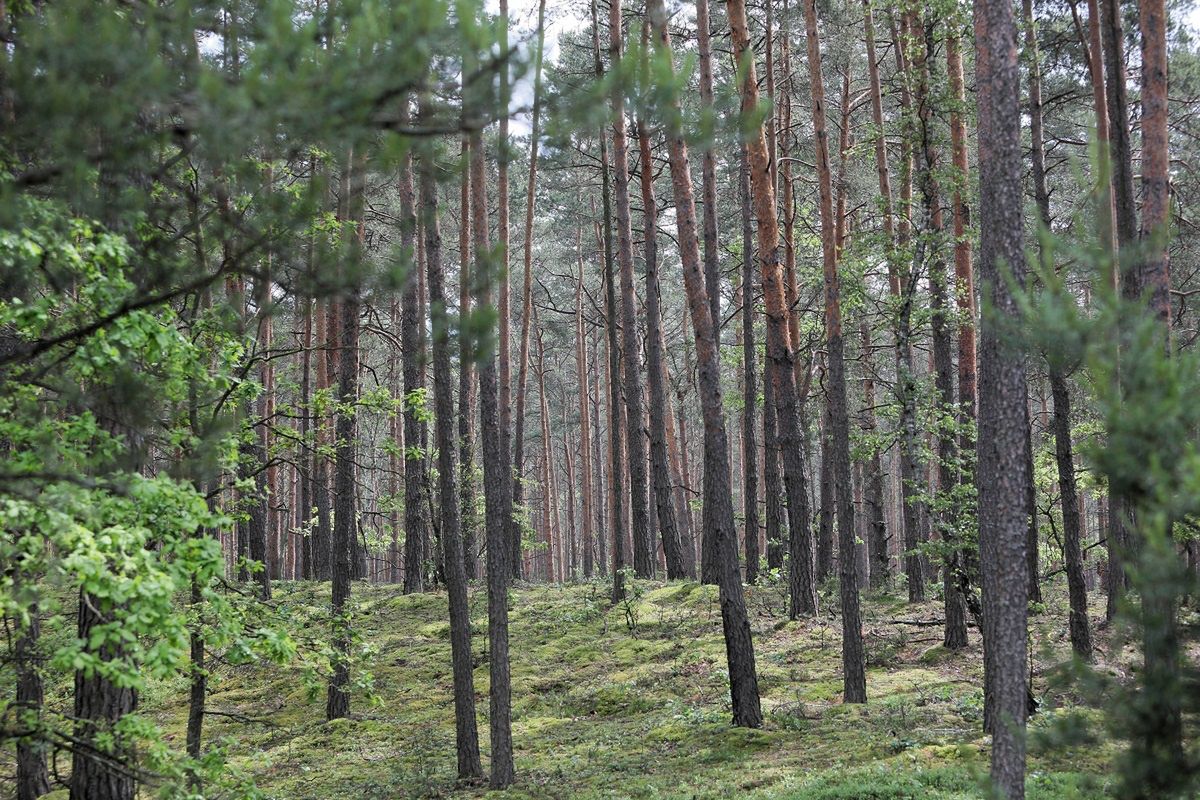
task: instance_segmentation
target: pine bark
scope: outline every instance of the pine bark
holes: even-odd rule
[[[531,118],[531,133],[524,227],[522,307],[515,428],[513,435],[513,509],[521,509],[524,491],[522,477],[524,467],[525,413],[530,351],[530,325],[532,313],[532,271],[533,221],[540,133],[541,74],[544,33],[545,1],[539,2],[538,21],[538,36],[535,64],[533,104]],[[508,398],[501,392],[502,415],[501,424],[508,430]],[[520,553],[520,531],[513,530],[514,555]],[[521,568],[514,564],[514,575]],[[502,364],[507,356],[502,349]],[[519,554],[513,561],[520,561]]]
[[[336,448],[334,486],[334,521],[332,543],[333,564],[332,587],[332,642],[335,655],[327,696],[326,716],[328,720],[347,717],[350,711],[349,670],[350,624],[348,606],[351,588],[353,554],[356,542],[356,404],[358,391],[359,298],[357,288],[352,288],[339,304],[341,314],[339,343],[341,350],[338,368],[338,396],[339,408],[336,425]],[[354,189],[355,205],[361,204],[361,175],[355,174],[354,181],[360,184]],[[362,234],[360,213],[351,216],[360,223],[358,238]],[[361,252],[361,238],[357,244]]]
[[[499,423],[496,353],[488,343],[480,341],[475,357],[478,364],[480,427],[482,441],[487,542],[487,572],[489,639],[491,764],[490,784],[493,789],[505,788],[515,780],[511,731],[511,688],[508,625],[508,584],[513,568],[509,562],[519,554],[511,550],[510,519],[512,515],[511,466]],[[471,205],[475,263],[474,286],[474,303],[477,308],[490,308],[493,301],[493,285],[503,273],[499,266],[490,262],[485,154],[481,131],[471,132]]]
[[[756,376],[757,351],[754,333],[755,304],[754,277],[753,218],[751,204],[748,158],[744,145],[740,152],[739,191],[741,209],[743,254],[742,275],[743,413],[742,424],[744,545],[745,553],[745,579],[748,584],[757,583],[759,562],[758,468],[756,436],[757,381]]]
[[[457,432],[460,519],[463,533],[464,562],[469,579],[479,577],[478,546],[476,542],[477,522],[475,509],[474,454],[474,438],[472,428],[474,412],[474,379],[473,360],[469,337],[459,335],[458,427]],[[471,158],[471,144],[468,136],[462,137],[459,159],[464,166],[460,190],[459,239],[459,320],[460,330],[465,326],[471,312],[471,177],[468,166]]]
[[[1011,4],[998,0],[982,0],[975,5],[976,89],[979,111],[980,231],[980,277],[983,302],[995,312],[984,317],[980,331],[978,474],[979,498],[979,531],[983,577],[985,669],[990,674],[994,715],[991,777],[998,792],[1010,800],[1024,798],[1027,655],[1027,594],[1025,489],[1029,479],[1023,449],[1028,423],[1024,356],[1013,349],[1005,327],[1017,323],[1018,309],[1006,277],[1024,285],[1021,170],[1020,97],[1016,28]]]
[[[13,662],[15,674],[15,719],[19,730],[35,733],[27,739],[19,739],[16,746],[16,800],[35,800],[50,791],[49,776],[46,758],[46,744],[40,737],[37,727],[41,722],[44,700],[44,685],[41,674],[39,645],[40,639],[40,610],[37,603],[32,603],[28,609],[28,622],[18,629],[13,648]],[[15,569],[12,574],[12,589],[21,578]]]
[[[850,426],[847,393],[834,216],[825,101],[815,0],[805,0],[804,10],[807,39],[817,166],[822,241],[828,382],[826,388],[831,430],[832,473],[836,488],[839,557],[838,566],[842,612],[844,703],[866,703],[865,658],[863,648],[855,544],[856,534],[849,438]]]
[[[639,119],[637,125],[640,162],[640,181],[643,210],[643,231],[646,293],[645,300],[649,430],[650,438],[649,456],[658,532],[665,558],[667,577],[671,580],[684,578],[686,573],[674,504],[674,492],[666,440],[666,417],[670,412],[664,363],[664,342],[658,260],[657,231],[657,209],[653,186],[652,158],[649,133],[643,120]]]
[[[138,697],[135,689],[117,685],[95,669],[88,674],[78,669],[74,679],[74,737],[90,746],[73,748],[69,789],[70,800],[133,800],[136,793],[136,783],[131,772],[124,768],[133,755],[132,744],[112,731],[122,718],[136,710]],[[77,627],[78,638],[87,643],[96,627],[113,623],[114,616],[107,603],[80,591]],[[122,657],[118,645],[107,644],[94,654],[103,660],[116,660]]]
[[[580,426],[579,460],[581,480],[582,574],[585,579],[591,579],[594,569],[594,514],[592,506],[594,489],[592,473],[592,450],[591,439],[593,434],[589,421],[589,400],[591,396],[587,344],[584,328],[583,303],[584,265],[582,246],[582,230],[577,237],[578,259],[578,273],[575,296],[576,332],[576,362]]]
[[[612,544],[612,600],[614,604],[625,598],[624,571],[625,565],[623,512],[625,483],[623,457],[624,449],[619,410],[621,399],[619,380],[621,365],[620,343],[617,328],[617,307],[615,286],[612,225],[612,192],[607,137],[601,128],[599,139],[602,178],[603,264],[608,361],[607,386],[608,390],[609,486],[609,527]],[[600,49],[600,31],[598,15],[598,0],[591,0],[594,68],[598,80],[603,77]],[[615,30],[619,37],[619,24]]]
[[[455,417],[451,378],[450,327],[442,261],[442,243],[438,211],[438,190],[435,172],[435,152],[425,152],[421,158],[419,172],[420,195],[431,313],[435,435],[438,463],[438,494],[440,506],[440,536],[444,552],[444,568],[448,593],[458,776],[460,780],[477,780],[483,776],[475,712],[475,698],[471,648],[471,625],[467,591],[468,572],[463,554],[457,485]],[[428,101],[423,99],[421,117],[429,117]]]
[[[648,524],[646,439],[643,427],[643,397],[641,351],[639,344],[636,293],[634,285],[633,248],[629,193],[628,147],[623,94],[619,89],[611,94],[613,195],[615,208],[617,263],[619,270],[623,373],[621,378],[627,427],[626,445],[634,571],[640,577],[651,577],[655,571],[650,547]],[[622,57],[623,35],[620,0],[609,0],[609,69],[619,71]]]
[[[716,328],[702,278],[693,188],[688,161],[687,145],[679,128],[679,103],[676,98],[667,112],[670,122],[668,129],[669,160],[685,286],[695,337],[699,388],[705,432],[705,521],[713,530],[718,553],[716,568],[730,683],[734,725],[757,728],[763,724],[750,624],[738,565],[729,468],[729,451],[722,405]],[[663,0],[648,0],[647,7],[659,47],[670,59],[672,50]],[[728,5],[736,29],[735,13],[740,10],[740,23],[745,33],[745,8],[733,0]],[[765,157],[765,145],[760,128],[758,142]]]
[[[403,394],[404,523],[405,539],[404,593],[422,592],[425,588],[425,574],[430,555],[428,525],[423,494],[427,482],[425,455],[420,443],[422,410],[417,394],[423,387],[420,374],[420,363],[423,358],[421,329],[424,322],[419,316],[416,246],[417,222],[413,179],[412,158],[409,154],[404,160],[399,181],[401,250],[410,260],[411,268],[406,276],[401,298],[401,326],[400,335],[402,351]]]

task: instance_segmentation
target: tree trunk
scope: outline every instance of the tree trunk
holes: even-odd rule
[[[330,443],[330,431],[326,420],[315,419],[316,431],[315,437],[317,447],[311,455],[313,478],[313,499],[316,511],[316,520],[311,534],[312,576],[315,580],[322,581],[331,579],[331,555],[332,527],[329,488],[329,461],[319,450]],[[326,352],[329,346],[328,314],[324,303],[317,302],[315,310],[315,334],[317,346],[315,389],[319,393],[329,388],[331,383]]]
[[[919,143],[919,181],[928,231],[923,232],[932,253],[929,268],[931,303],[932,351],[939,418],[952,418],[954,397],[951,330],[946,264],[942,256],[944,225],[938,182],[939,156],[933,139],[929,57],[936,51],[933,24],[929,18],[919,21],[913,16],[912,25],[921,24],[920,38],[914,45],[911,66],[916,75],[916,99]],[[943,599],[945,618],[943,644],[950,651],[967,647],[966,605],[961,593],[956,504],[952,502],[939,515],[938,525],[943,543]],[[940,423],[936,433],[937,444],[936,479],[943,502],[954,489],[957,480],[955,439],[953,430]]]
[[[685,578],[686,573],[674,505],[674,493],[666,441],[666,417],[670,412],[664,369],[664,341],[658,268],[657,229],[657,210],[653,187],[652,159],[648,131],[643,121],[639,119],[637,124],[640,160],[641,193],[644,212],[643,230],[646,292],[645,311],[647,326],[646,348],[649,405],[650,459],[657,525],[662,544],[668,580]]]
[[[455,459],[454,406],[451,383],[450,326],[444,282],[441,235],[438,217],[438,189],[435,172],[435,151],[423,153],[420,163],[420,190],[430,302],[434,383],[435,438],[438,457],[438,486],[441,509],[440,536],[445,554],[444,565],[448,595],[453,678],[458,776],[460,780],[476,780],[483,776],[475,713],[475,701],[471,646],[471,625],[467,591],[468,574],[462,548]],[[427,100],[422,99],[422,117],[428,117]]]
[[[761,265],[763,294],[767,320],[767,359],[773,385],[788,505],[790,537],[790,612],[793,617],[816,613],[817,601],[813,573],[811,532],[809,524],[809,506],[802,461],[803,444],[789,330],[790,308],[785,296],[779,249],[779,228],[766,144],[761,127],[747,142],[752,194],[757,221],[758,256]],[[758,91],[744,3],[739,0],[727,0],[727,13],[730,20],[736,60],[746,65],[741,87],[741,109],[744,116],[750,115],[758,104]]]
[[[608,361],[607,385],[608,389],[609,487],[610,536],[613,543],[612,562],[613,575],[612,600],[614,605],[625,597],[623,569],[625,564],[623,518],[624,488],[623,444],[619,410],[621,399],[619,383],[621,357],[616,315],[617,311],[615,281],[613,270],[612,193],[607,144],[607,138],[602,128],[599,137],[602,182],[604,279]],[[593,51],[595,74],[599,81],[603,77],[597,4],[599,0],[592,0],[591,7],[593,35]],[[619,20],[614,35],[620,36]]]
[[[522,476],[524,464],[525,415],[530,349],[530,323],[532,312],[532,266],[533,224],[540,130],[541,74],[544,34],[545,0],[540,0],[538,14],[538,37],[536,50],[528,180],[527,185],[524,230],[522,311],[516,404],[515,432],[513,442],[513,504],[515,510],[521,508],[524,501]],[[514,557],[514,576],[519,577],[520,563],[520,531],[514,516],[514,529],[511,535]],[[501,397],[501,426],[508,431],[508,399],[502,390]],[[502,364],[506,363],[506,349],[501,349]]]
[[[980,539],[984,596],[985,670],[992,673],[993,719],[992,779],[998,791],[1009,800],[1024,798],[1025,724],[1027,713],[1027,595],[1025,490],[1029,479],[1023,450],[1027,422],[1025,358],[1008,343],[1003,326],[1018,323],[1018,307],[1006,279],[1006,273],[1023,286],[1024,268],[1021,173],[1020,100],[1016,31],[1011,4],[997,0],[982,0],[975,5],[976,85],[979,113],[980,227],[980,281],[984,303],[995,311],[982,319],[980,344],[978,470]]]
[[[881,588],[887,585],[891,575],[888,548],[888,538],[884,498],[884,485],[885,475],[879,447],[872,447],[869,463],[866,467],[864,493],[865,507],[867,514],[867,542],[869,585],[873,588]],[[863,409],[862,425],[864,436],[869,442],[876,436],[877,424],[874,410],[875,398],[872,358],[873,349],[869,321],[864,317],[860,324],[861,343],[864,365],[862,384],[863,398]]]
[[[114,733],[113,729],[123,717],[136,711],[138,697],[135,689],[119,686],[94,669],[90,674],[77,669],[74,681],[74,698],[75,738],[88,746],[73,748],[69,787],[71,800],[133,800],[136,792],[135,780],[126,765],[134,756],[131,743]],[[107,602],[93,598],[81,591],[79,596],[78,637],[86,644],[96,627],[112,623],[114,618]],[[102,660],[111,661],[122,657],[117,645],[107,644],[94,654]]]
[[[478,364],[480,420],[483,448],[484,487],[487,541],[487,570],[489,637],[491,765],[490,784],[493,789],[504,789],[514,781],[514,771],[511,732],[511,691],[508,628],[508,586],[512,568],[508,561],[520,554],[510,551],[509,521],[512,514],[511,473],[510,461],[499,426],[496,354],[486,341],[480,343],[475,355]],[[471,132],[471,205],[475,252],[474,298],[476,309],[490,309],[498,270],[490,261],[485,156],[481,130]]]
[[[623,373],[624,414],[627,422],[626,447],[628,465],[634,569],[638,577],[651,577],[655,570],[649,542],[647,497],[646,442],[643,426],[643,400],[642,375],[634,283],[632,237],[629,195],[628,149],[624,109],[623,90],[619,88],[611,94],[612,124],[612,171],[615,179],[613,189],[615,204],[617,263],[619,267]],[[609,0],[609,68],[619,73],[623,38],[620,0]]]
[[[816,564],[815,579],[819,582],[825,581],[832,573],[833,569],[836,505],[834,498],[834,479],[832,469],[833,464],[831,434],[832,427],[827,409],[822,415],[819,432],[820,439],[821,465],[818,473],[819,487],[819,503],[816,545]]]
[[[424,489],[426,484],[425,454],[420,444],[422,407],[420,371],[420,362],[424,357],[420,332],[425,323],[418,315],[418,292],[416,260],[416,216],[411,154],[405,157],[399,182],[401,251],[408,257],[411,268],[405,278],[401,300],[401,334],[403,387],[404,526],[405,536],[405,562],[403,592],[407,594],[424,591],[429,549],[428,521],[425,515]]]
[[[743,462],[743,508],[745,528],[744,538],[746,583],[753,584],[757,582],[759,562],[758,480],[757,446],[755,433],[757,396],[756,366],[757,354],[754,333],[754,315],[755,303],[754,280],[753,220],[751,204],[748,160],[745,146],[740,152],[739,189],[742,223],[742,330],[743,360],[743,417],[742,440]]]
[[[39,666],[40,610],[36,603],[32,603],[28,609],[29,622],[19,627],[13,649],[13,663],[15,671],[15,721],[19,730],[35,732],[27,739],[19,739],[16,748],[16,800],[35,800],[50,791],[49,776],[46,758],[46,744],[39,735],[44,703],[44,687]],[[12,589],[16,589],[16,582],[21,580],[14,569]]]
[[[469,579],[479,577],[478,548],[476,541],[477,522],[475,510],[474,447],[472,427],[474,385],[473,360],[469,337],[459,335],[458,428],[457,432],[460,516],[463,535],[464,562]],[[471,178],[469,169],[465,169],[461,181],[460,193],[459,240],[459,328],[465,326],[471,312]],[[460,151],[460,158],[463,164],[470,164],[471,148],[469,136],[463,136]]]
[[[347,607],[350,596],[353,554],[356,546],[356,404],[358,392],[359,298],[356,286],[340,302],[341,320],[338,393],[339,410],[337,415],[334,496],[332,607],[332,625],[334,660],[328,691],[326,714],[327,720],[348,717],[350,708],[349,674],[350,621]],[[362,252],[362,209],[364,178],[361,162],[348,159],[347,164],[355,163],[350,199],[351,207],[349,218],[359,224],[354,244],[356,256]]]
[[[496,310],[499,326],[497,341],[498,350],[497,395],[500,445],[507,461],[511,456],[513,444],[511,374],[511,328],[510,231],[509,130],[511,95],[509,60],[506,56],[499,61],[499,104],[502,112],[498,116],[496,152],[497,188],[497,227],[499,262],[496,266],[495,286],[498,297]],[[517,470],[510,479],[511,513],[505,524],[509,541],[510,559],[509,564],[514,578],[522,578],[521,526],[516,515],[523,507],[523,485],[519,477],[521,464],[517,462]],[[498,44],[500,53],[507,54],[509,50],[509,17],[508,0],[498,0]]]
[[[587,343],[584,333],[583,302],[584,265],[582,246],[582,230],[577,234],[578,262],[578,277],[575,296],[576,330],[576,358],[580,423],[580,436],[579,459],[581,480],[582,520],[582,571],[584,579],[591,579],[594,569],[593,495],[591,429],[589,422],[589,400],[591,393],[588,377]]]
[[[1070,428],[1070,398],[1067,382],[1061,370],[1052,367],[1049,372],[1054,406],[1053,419],[1055,449],[1063,524],[1063,549],[1069,596],[1069,633],[1074,652],[1084,660],[1091,661],[1093,652],[1087,603],[1087,595],[1081,546],[1082,530]]]
[[[805,0],[804,10],[807,36],[818,181],[823,263],[828,382],[826,387],[831,428],[832,473],[836,486],[837,514],[839,542],[839,579],[842,610],[844,703],[866,703],[865,658],[863,649],[855,546],[856,530],[855,524],[849,436],[850,429],[840,302],[840,282],[838,272],[824,89],[821,65],[815,0]]]
[[[677,98],[666,116],[675,122],[668,131],[670,166],[685,287],[695,336],[700,394],[705,433],[705,525],[714,528],[718,555],[716,567],[730,684],[734,725],[759,728],[763,720],[760,703],[752,637],[738,563],[729,471],[728,446],[722,405],[716,328],[702,278],[699,244],[696,233],[695,204],[686,144],[678,127],[679,104]],[[648,0],[647,8],[659,45],[669,60],[671,56],[671,46],[663,0]],[[741,30],[745,34],[745,9],[734,0],[728,4],[731,12],[740,12]],[[760,128],[758,139],[760,154],[765,156],[765,145]]]

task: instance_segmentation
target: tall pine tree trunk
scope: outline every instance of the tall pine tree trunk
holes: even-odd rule
[[[980,230],[980,279],[983,302],[994,311],[983,318],[980,333],[978,476],[979,498],[979,533],[983,572],[985,660],[993,702],[992,779],[997,790],[1008,800],[1024,798],[1027,653],[1027,592],[1025,491],[1028,479],[1024,450],[1027,419],[1025,359],[1015,351],[1002,326],[1017,323],[1018,310],[1005,273],[1023,285],[1024,267],[1022,212],[1019,67],[1012,5],[1004,0],[981,0],[975,4],[976,90],[979,110]]]
[[[678,127],[679,105],[677,99],[666,113],[673,122],[668,128],[669,159],[686,293],[695,336],[700,395],[705,433],[705,520],[714,530],[718,555],[716,567],[731,693],[734,725],[759,728],[763,720],[760,703],[752,637],[738,564],[729,469],[729,451],[722,406],[716,328],[704,287],[696,227],[695,201],[688,161],[687,146]],[[647,8],[659,46],[669,60],[672,51],[663,0],[648,0]],[[765,147],[760,128],[758,141],[765,156]],[[745,10],[741,8],[741,22],[744,33]]]
[[[648,130],[640,118],[637,124],[639,145],[641,194],[644,212],[643,230],[646,292],[645,312],[647,323],[646,339],[651,473],[658,530],[662,543],[668,579],[680,579],[686,575],[674,504],[674,491],[667,448],[665,418],[670,412],[664,369],[664,342],[658,267],[657,228],[657,210],[653,187],[652,158]]]
[[[839,578],[842,610],[844,702],[866,702],[865,659],[863,651],[855,542],[856,536],[849,436],[850,427],[841,314],[840,283],[837,267],[837,256],[824,89],[821,65],[815,0],[805,0],[804,12],[806,26],[817,166],[822,241],[828,382],[826,387],[831,429],[832,473],[836,488],[839,553]]]
[[[435,439],[438,457],[438,486],[440,507],[440,536],[445,554],[444,565],[448,595],[454,695],[457,763],[459,780],[474,780],[483,776],[475,712],[475,700],[471,645],[471,625],[467,591],[468,575],[462,549],[461,528],[456,484],[454,406],[451,384],[450,328],[442,262],[442,244],[438,213],[438,189],[435,172],[436,151],[431,148],[422,154],[419,172],[421,208],[425,244],[432,329],[431,343],[434,378]],[[421,116],[426,118],[432,113],[423,97]]]

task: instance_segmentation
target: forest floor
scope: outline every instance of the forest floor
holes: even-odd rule
[[[972,628],[970,649],[952,654],[941,647],[940,603],[909,605],[902,596],[868,594],[864,603],[869,703],[857,706],[841,704],[840,623],[832,606],[814,619],[788,621],[781,586],[748,587],[765,723],[759,730],[731,728],[724,648],[715,586],[635,581],[633,600],[610,607],[605,582],[562,586],[522,585],[511,593],[511,636],[516,784],[505,797],[679,798],[722,797],[891,800],[983,797],[988,739],[981,734],[982,676],[979,634]],[[301,668],[257,665],[217,668],[212,680],[205,742],[224,741],[232,765],[245,770],[271,798],[385,798],[483,795],[485,788],[456,786],[446,594],[403,595],[397,585],[354,585],[358,647],[375,702],[357,688],[351,719],[325,723],[323,677]],[[1061,587],[1055,586],[1045,612],[1031,619],[1035,688],[1043,707],[1031,726],[1029,798],[1103,797],[1116,745],[1103,741],[1071,745],[1055,734],[1081,715],[1096,722],[1102,713],[1081,703],[1075,690],[1057,689],[1056,666],[1070,661]],[[277,584],[273,603],[282,618],[292,620],[298,638],[317,648],[324,637],[328,584]],[[188,692],[180,680],[151,686],[141,706],[181,744]],[[477,586],[471,594],[479,726],[487,769],[486,593]],[[1108,670],[1126,672],[1134,653],[1121,647]],[[1106,653],[1111,641],[1097,637]]]

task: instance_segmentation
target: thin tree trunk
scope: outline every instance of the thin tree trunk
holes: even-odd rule
[[[902,268],[898,262],[893,286],[899,290],[897,297],[900,308],[897,324],[897,397],[900,408],[901,478],[905,569],[910,602],[924,602],[926,573],[918,547],[929,537],[924,523],[925,509],[920,498],[926,483],[917,423],[917,378],[914,360],[912,315],[920,272],[916,267],[918,259],[914,257],[913,263]],[[907,46],[895,47],[898,70],[902,73],[901,100],[904,135],[902,139],[902,167],[897,254],[909,246],[912,230],[911,218],[913,179],[914,121],[917,113],[909,87],[911,80]],[[908,14],[901,14],[897,35],[900,42],[912,45]],[[893,16],[893,30],[897,26]]]
[[[915,42],[911,63],[916,79],[915,96],[919,139],[918,168],[920,189],[929,230],[924,232],[932,252],[929,274],[934,381],[940,418],[952,417],[954,397],[951,330],[946,264],[942,256],[944,225],[937,174],[939,170],[939,155],[934,142],[931,101],[930,58],[935,51],[934,24],[930,18],[918,20],[914,14],[911,25],[920,25],[920,39]],[[939,515],[938,526],[945,550],[943,561],[943,602],[945,617],[943,644],[950,651],[967,647],[966,605],[961,589],[957,542],[957,506],[951,501]],[[954,491],[957,478],[955,435],[943,422],[936,432],[936,476],[938,491],[944,499]]]
[[[41,723],[44,703],[44,687],[39,664],[42,657],[39,651],[40,629],[40,609],[37,603],[32,603],[28,609],[28,622],[19,626],[13,648],[13,662],[15,674],[15,715],[12,719],[20,730],[37,731]],[[25,739],[19,739],[16,746],[16,800],[35,800],[50,791],[49,776],[46,758],[46,745],[38,734]],[[18,589],[17,584],[22,578],[14,568],[12,589]],[[195,642],[193,638],[193,654],[195,650]]]
[[[463,533],[464,562],[469,579],[479,577],[478,548],[476,541],[477,522],[475,510],[474,447],[472,427],[474,386],[473,361],[470,337],[459,335],[458,428],[457,432],[460,516]],[[459,246],[459,319],[460,329],[466,325],[471,311],[471,177],[469,169],[464,169],[460,187]],[[471,147],[469,136],[462,136],[460,159],[464,165],[470,163]]]
[[[1073,452],[1070,427],[1070,397],[1067,382],[1061,370],[1051,367],[1050,380],[1054,405],[1053,420],[1055,448],[1063,523],[1063,550],[1069,597],[1069,633],[1074,652],[1087,662],[1092,659],[1093,649],[1087,603],[1087,592],[1081,546],[1082,528],[1073,458]]]
[[[755,306],[754,275],[753,222],[751,203],[748,160],[745,146],[740,152],[739,189],[742,223],[742,330],[743,360],[743,425],[742,429],[744,541],[746,583],[751,584],[757,583],[759,562],[758,475],[757,447],[755,434],[757,395],[756,367],[757,353],[754,334],[754,312]],[[768,68],[768,75],[774,74]]]
[[[423,387],[420,377],[420,362],[424,357],[420,332],[424,321],[419,318],[417,272],[415,266],[406,277],[401,298],[401,332],[403,390],[404,519],[405,547],[404,594],[425,590],[429,533],[425,510],[424,491],[426,484],[425,454],[420,444],[422,407],[419,392]],[[412,154],[404,159],[399,182],[401,249],[415,265],[417,224],[413,179]]]
[[[624,494],[624,476],[622,430],[619,411],[621,394],[619,382],[621,356],[616,317],[617,311],[615,281],[613,270],[612,193],[607,144],[607,137],[601,128],[599,138],[602,184],[604,279],[608,361],[607,385],[609,456],[609,528],[613,544],[612,561],[612,602],[619,602],[625,595],[623,570],[625,566],[623,516]],[[600,47],[598,0],[592,0],[591,7],[593,35],[593,53],[595,74],[598,80],[603,77]],[[610,34],[620,35],[619,22],[614,31],[610,26]]]
[[[1005,273],[1023,285],[1024,269],[1021,174],[1020,99],[1016,28],[1011,4],[997,0],[981,0],[975,4],[976,85],[979,113],[980,222],[980,279],[984,303],[995,311],[982,319],[980,345],[978,471],[980,542],[983,572],[985,640],[985,670],[992,673],[993,715],[992,781],[997,790],[1009,800],[1024,798],[1025,724],[1027,713],[1027,593],[1025,493],[1028,479],[1024,450],[1027,415],[1025,359],[1007,340],[1002,326],[1017,323],[1018,310]]]
[[[643,230],[646,292],[645,311],[647,325],[646,348],[647,352],[648,404],[650,442],[649,454],[658,531],[662,542],[668,580],[682,579],[686,573],[674,505],[674,494],[667,448],[665,418],[670,412],[664,369],[664,342],[658,269],[657,226],[657,210],[653,187],[652,159],[648,131],[643,121],[639,119],[637,124],[640,160],[641,193],[644,212]]]
[[[849,436],[850,429],[840,302],[840,282],[838,273],[824,89],[821,65],[815,0],[805,0],[804,10],[807,36],[818,181],[823,263],[828,382],[826,388],[832,432],[832,473],[836,484],[837,516],[839,540],[839,579],[842,610],[844,703],[866,703],[865,658],[863,649],[855,546],[856,530],[855,524]]]
[[[349,677],[350,620],[347,607],[350,598],[353,556],[356,545],[356,405],[358,395],[359,297],[357,287],[352,287],[340,302],[341,326],[339,339],[338,388],[339,409],[337,413],[334,500],[332,603],[332,645],[334,650],[333,669],[328,688],[326,720],[348,717],[350,709]],[[348,217],[359,226],[354,239],[356,258],[362,251],[363,224],[362,219],[363,188],[365,180],[362,160],[351,156],[346,163],[353,170],[348,202]]]
[[[872,588],[883,588],[890,579],[890,561],[888,551],[888,538],[884,498],[884,471],[880,449],[873,446],[866,471],[864,492],[867,514],[867,540],[869,584]],[[860,324],[861,345],[864,362],[864,369],[862,382],[863,402],[862,426],[865,440],[870,441],[876,436],[877,424],[874,408],[875,396],[872,362],[873,347],[869,322],[864,316]]]
[[[600,416],[600,409],[602,402],[600,374],[600,364],[601,360],[599,341],[593,341],[592,348],[591,369],[593,393],[591,398],[593,471],[594,523],[594,529],[598,534],[596,538],[596,569],[600,575],[607,575],[608,566],[607,537],[605,533],[607,514],[605,485],[607,476],[602,451]]]
[[[499,328],[497,337],[498,351],[497,393],[500,445],[507,461],[511,456],[513,445],[511,373],[511,331],[510,230],[509,123],[511,100],[509,63],[507,57],[501,59],[499,69],[499,100],[501,111],[498,120],[496,155],[497,183],[497,230],[499,258],[495,280]],[[509,539],[510,565],[513,578],[522,578],[521,526],[516,516],[523,507],[523,485],[520,479],[521,463],[514,461],[518,467],[510,479],[511,513],[505,524]],[[506,55],[509,50],[509,17],[508,0],[498,0],[499,52]],[[518,414],[519,425],[523,423]]]
[[[594,557],[593,496],[591,429],[589,422],[589,401],[591,393],[588,377],[587,343],[584,332],[583,301],[584,265],[582,246],[582,229],[577,234],[578,264],[578,277],[575,296],[576,330],[576,359],[580,424],[580,463],[582,512],[582,571],[584,579],[591,579],[594,568]]]
[[[513,783],[514,773],[511,733],[511,691],[508,632],[508,586],[511,567],[508,560],[519,555],[510,551],[509,522],[512,512],[510,455],[504,451],[504,441],[499,425],[496,353],[482,342],[477,355],[479,382],[480,430],[482,435],[487,547],[490,695],[491,763],[490,786],[498,790]],[[475,251],[474,300],[476,308],[490,309],[499,266],[491,263],[487,214],[485,157],[481,131],[471,132],[471,201]]]
[[[717,577],[729,675],[734,725],[759,728],[763,720],[760,703],[752,637],[738,564],[729,471],[728,448],[722,405],[716,328],[702,278],[699,244],[696,233],[695,203],[686,144],[677,124],[679,105],[677,98],[667,114],[674,123],[668,130],[670,166],[685,286],[695,337],[702,411],[705,433],[705,520],[716,532],[714,537],[718,550]],[[663,0],[648,0],[647,8],[659,45],[667,58],[671,59],[671,46]],[[745,36],[745,9],[734,0],[728,4],[731,12],[740,12],[741,31]],[[765,157],[765,145],[760,127],[758,138],[759,155]]]
[[[467,591],[468,574],[462,548],[455,459],[454,404],[451,385],[450,328],[442,262],[442,243],[438,214],[438,189],[435,173],[435,152],[422,154],[419,171],[421,205],[430,301],[434,382],[435,437],[438,457],[438,485],[440,506],[440,536],[445,554],[444,565],[448,595],[454,693],[457,765],[459,780],[477,780],[483,776],[475,712],[475,699],[471,647],[471,625]],[[422,97],[422,117],[429,116],[428,100]]]
[[[623,92],[619,87],[611,94],[612,124],[612,171],[614,178],[613,194],[615,202],[617,264],[619,268],[623,374],[619,380],[614,375],[614,383],[622,383],[625,417],[627,422],[626,449],[628,466],[634,570],[639,577],[648,577],[654,574],[654,565],[649,543],[647,494],[646,439],[642,425],[643,411],[642,375],[633,269],[632,234],[629,195],[628,150]],[[622,55],[623,37],[620,0],[609,0],[609,67],[619,73]]]
[[[549,415],[549,406],[545,388],[545,352],[542,329],[539,324],[537,336],[537,353],[538,359],[536,369],[539,394],[539,408],[541,421],[542,501],[542,527],[546,542],[545,572],[547,582],[555,582],[559,563],[557,556],[554,532],[555,521],[552,509],[552,448],[550,440]]]
[[[701,152],[703,268],[706,297],[718,347],[720,342],[721,315],[720,310],[720,283],[716,175],[716,153],[712,143],[706,143]],[[708,0],[696,0],[696,15],[700,98],[702,111],[712,115],[714,104],[711,29]],[[700,574],[702,582],[713,583],[717,582],[718,560],[717,542],[712,538],[716,529],[702,525],[700,547]],[[705,485],[710,480],[706,472]]]
[[[513,444],[513,509],[519,509],[524,501],[522,476],[524,464],[525,414],[530,346],[530,321],[532,313],[532,268],[533,224],[540,130],[540,116],[542,79],[541,74],[544,37],[545,0],[540,0],[538,12],[538,37],[536,50],[528,180],[526,190],[526,202],[524,228],[522,311],[518,372],[515,430]],[[519,577],[520,532],[519,525],[514,524],[512,536],[514,559],[514,576]],[[502,391],[502,426],[508,431],[508,399]],[[507,354],[502,350],[502,364]]]

